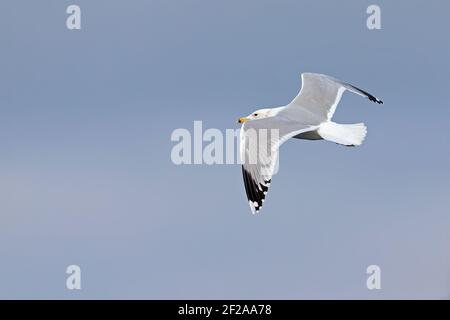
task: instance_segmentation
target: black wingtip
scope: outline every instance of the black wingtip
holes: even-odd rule
[[[254,180],[249,172],[246,171],[242,165],[242,171],[244,183],[248,201],[253,213],[259,213],[263,205],[268,189],[271,179],[267,180],[264,180],[265,185],[259,183]]]
[[[379,104],[383,104],[383,101],[377,98],[371,94],[366,91],[352,85],[348,84],[345,85],[349,86],[358,91],[364,95],[371,101]]]
[[[371,101],[379,104],[383,104],[383,101],[371,95],[368,95],[368,99]]]

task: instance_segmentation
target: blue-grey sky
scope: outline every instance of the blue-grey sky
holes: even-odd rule
[[[117,0],[31,1],[16,0],[0,2],[0,153],[0,298],[213,298],[364,298],[450,298],[450,153],[449,144],[450,5],[449,1],[298,1]],[[170,159],[172,131],[177,128],[192,129],[194,120],[202,120],[204,128],[237,128],[235,119],[261,107],[282,105],[290,101],[300,89],[300,74],[305,71],[325,73],[357,85],[385,100],[381,106],[351,94],[345,94],[334,118],[339,123],[365,122],[369,133],[362,147],[348,148],[325,142],[291,141],[282,146],[279,173],[275,176],[261,216],[250,213],[238,165],[174,165]],[[74,263],[82,269],[82,291],[67,291],[65,268]],[[66,27],[66,6],[76,3],[82,10],[82,30],[69,31]],[[369,291],[366,287],[366,266],[373,264],[382,267],[381,290]],[[381,6],[382,30],[366,29],[366,6],[375,3]]]

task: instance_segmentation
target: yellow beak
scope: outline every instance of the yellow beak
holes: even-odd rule
[[[244,123],[248,121],[249,119],[245,117],[242,117],[238,119],[238,123]]]

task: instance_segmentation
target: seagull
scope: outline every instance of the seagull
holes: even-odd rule
[[[350,84],[326,75],[314,73],[302,73],[302,88],[296,97],[288,105],[279,107],[259,109],[247,116],[238,119],[238,123],[242,124],[240,132],[240,154],[243,178],[247,197],[252,213],[258,213],[261,209],[273,176],[277,168],[279,147],[286,141],[291,138],[310,140],[325,140],[346,146],[357,146],[361,145],[367,133],[367,129],[364,123],[350,124],[339,124],[332,121],[332,117],[343,94],[347,90],[366,98],[375,103],[382,104],[383,102],[369,93]],[[268,136],[268,131],[277,133]],[[264,131],[264,135],[259,134]]]

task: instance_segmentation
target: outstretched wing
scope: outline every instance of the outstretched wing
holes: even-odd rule
[[[367,98],[371,101],[382,104],[382,101],[365,91],[354,86],[323,74],[307,73],[302,73],[302,87],[299,93],[294,99],[282,112],[287,116],[295,118],[303,118],[307,115],[311,123],[318,124],[331,119],[341,98],[343,93],[347,90]]]
[[[278,171],[278,150],[282,143],[294,136],[303,132],[318,129],[316,126],[302,125],[276,116],[274,117],[250,121],[243,124],[240,133],[240,155],[242,166],[242,173],[247,196],[252,213],[258,213],[262,206],[264,201],[273,176]]]

